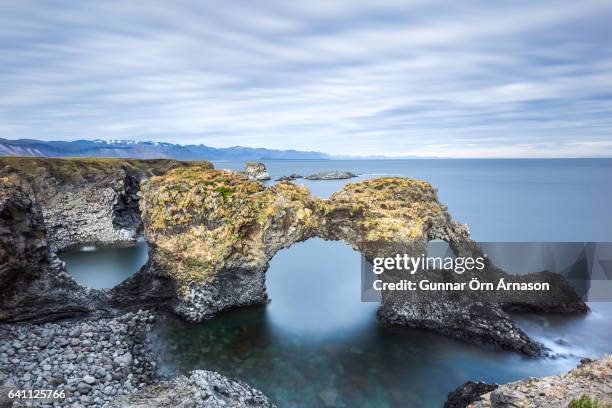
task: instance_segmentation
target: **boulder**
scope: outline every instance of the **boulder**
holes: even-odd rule
[[[259,181],[263,181],[270,180],[270,177],[264,164],[260,162],[246,162],[245,168],[243,172],[249,180]]]

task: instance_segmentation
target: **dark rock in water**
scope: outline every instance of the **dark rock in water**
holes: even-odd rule
[[[247,162],[245,168],[244,173],[249,180],[259,181],[263,181],[270,180],[270,177],[264,164],[260,162]]]
[[[303,178],[303,176],[299,174],[295,173],[292,173],[291,175],[279,177],[276,181],[292,181],[296,179]]]
[[[467,381],[454,391],[448,394],[448,398],[444,405],[444,408],[466,408],[471,403],[478,400],[482,395],[494,390],[499,386],[496,384],[489,384],[482,382]]]
[[[239,408],[245,407],[258,408],[271,408],[276,407],[262,392],[241,381],[234,380],[212,371],[197,370],[192,372],[187,376],[181,376],[171,381],[156,383],[134,394],[118,399],[111,404],[110,408],[156,408],[177,407],[210,408],[232,407]]]
[[[358,177],[358,175],[350,172],[334,171],[328,171],[324,172],[320,172],[305,177],[306,179],[311,180],[333,180],[353,178]]]

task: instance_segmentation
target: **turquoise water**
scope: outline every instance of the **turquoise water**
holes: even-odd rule
[[[193,369],[211,369],[248,382],[261,389],[281,407],[440,407],[449,392],[468,379],[501,382],[557,373],[572,368],[581,357],[596,357],[612,351],[609,339],[612,334],[612,303],[592,303],[592,311],[587,317],[518,316],[517,320],[528,333],[562,356],[555,359],[527,359],[513,353],[489,351],[425,331],[380,326],[375,319],[376,304],[360,302],[360,255],[344,243],[312,239],[279,252],[271,262],[266,281],[271,301],[268,305],[230,311],[202,324],[192,325],[169,318],[159,323],[151,336],[163,374],[185,373]],[[401,175],[427,179],[438,188],[440,196],[456,219],[469,224],[474,238],[485,241],[612,241],[612,220],[609,209],[612,192],[612,160],[410,160],[406,161],[288,161],[266,162],[271,175],[275,177],[295,172],[307,174],[325,170],[346,170],[362,173],[361,179],[378,175]],[[135,265],[147,259],[138,256],[138,250],[115,257],[109,248],[107,253],[84,252],[79,264],[67,260],[69,271],[85,278],[94,273],[99,277],[112,276],[119,270],[128,275],[138,269]],[[326,197],[353,179],[338,181],[303,181],[317,196]],[[215,163],[217,168],[242,168],[242,163]],[[124,260],[116,264],[103,262],[107,258]]]

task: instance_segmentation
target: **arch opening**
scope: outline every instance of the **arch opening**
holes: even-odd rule
[[[361,254],[342,241],[326,241],[321,238],[315,237],[295,244],[274,254],[266,273],[266,290],[271,301],[267,308],[267,320],[271,328],[278,331],[322,337],[335,336],[340,332],[358,330],[370,325],[376,320],[375,315],[379,305],[375,303],[362,303],[360,290],[361,280],[360,268],[361,264]]]
[[[139,239],[136,243],[129,245],[106,245],[100,246],[93,244],[89,244],[61,251],[57,255],[66,265],[66,270],[77,283],[96,289],[110,289],[130,278],[144,266],[148,260],[148,243],[143,239]]]

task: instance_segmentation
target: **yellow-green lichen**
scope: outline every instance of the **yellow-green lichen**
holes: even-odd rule
[[[271,256],[269,252],[280,249],[267,247],[275,240],[284,245],[314,235],[324,236],[330,225],[339,229],[354,231],[354,235],[343,239],[370,241],[410,241],[422,237],[427,227],[435,218],[446,214],[446,207],[438,202],[435,190],[425,181],[388,177],[349,184],[326,200],[314,198],[306,187],[289,182],[280,182],[269,188],[235,173],[222,170],[207,170],[193,167],[175,169],[160,177],[153,177],[143,185],[142,211],[148,239],[156,245],[155,261],[166,270],[185,288],[190,284],[207,282],[220,270],[233,262],[238,265],[261,262]]]

